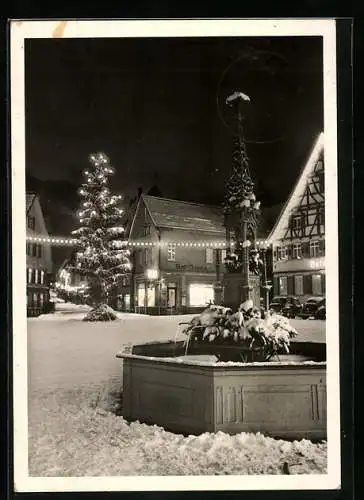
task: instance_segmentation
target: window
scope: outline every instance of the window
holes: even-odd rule
[[[285,247],[277,247],[277,259],[279,260],[283,260],[287,259],[287,248]]]
[[[302,225],[302,220],[301,216],[294,216],[292,221],[292,225],[293,229],[300,229]]]
[[[213,264],[213,249],[211,248],[206,248],[206,263],[209,264]]]
[[[320,248],[320,242],[316,240],[317,241],[310,241],[309,251],[310,257],[315,257],[319,256]]]
[[[287,295],[287,277],[285,276],[281,276],[283,277],[279,277],[279,294],[282,295]]]
[[[30,254],[34,257],[38,256],[37,255],[37,244],[33,244],[32,247],[32,254]]]
[[[142,283],[138,285],[137,304],[139,307],[143,307],[145,304],[145,287],[144,283]]]
[[[322,172],[321,171],[318,175],[318,177],[319,189],[321,193],[324,193],[325,186],[324,179],[324,173]]]
[[[144,232],[143,230],[144,236],[149,236],[151,233],[151,229],[149,224],[148,224],[144,226]]]
[[[324,225],[325,223],[325,209],[323,208],[321,208],[319,214],[319,223],[320,225]]]
[[[149,286],[147,292],[147,306],[150,307],[154,307],[155,305],[155,287],[153,286]]]
[[[41,245],[37,245],[37,257],[40,258],[42,257],[42,247]]]
[[[298,259],[302,258],[302,250],[301,245],[299,242],[298,244],[294,244],[292,250],[292,255],[293,259]]]
[[[221,263],[224,264],[225,262],[226,256],[227,254],[225,249],[223,250],[221,250]]]
[[[295,295],[303,295],[303,276],[302,276],[299,275],[294,277],[294,285]]]
[[[45,274],[43,270],[41,270],[40,273],[40,284],[44,284],[44,274]]]
[[[28,283],[30,284],[32,283],[33,275],[33,270],[34,269],[30,268],[28,270]]]
[[[38,277],[39,273],[38,269],[35,269],[34,278],[34,283],[37,284],[38,284],[38,279],[39,279]]]
[[[214,290],[212,284],[190,284],[189,289],[189,306],[205,306],[209,303],[213,303],[214,299]]]
[[[176,245],[172,243],[169,243],[168,246],[168,261],[175,261],[176,259]]]
[[[312,294],[315,295],[321,295],[322,293],[322,288],[321,275],[319,274],[315,275],[312,275]]]
[[[26,255],[30,256],[31,254],[31,243],[27,243],[26,246]]]
[[[35,228],[35,217],[33,216],[28,216],[27,219],[27,225],[29,229],[34,230]]]

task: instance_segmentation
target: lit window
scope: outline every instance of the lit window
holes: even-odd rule
[[[39,274],[38,269],[35,269],[34,279],[34,283],[37,284],[38,284],[38,278],[39,280],[38,276]]]
[[[155,305],[155,288],[153,285],[152,287],[148,287],[147,296],[147,306],[150,307],[154,307]]]
[[[295,294],[298,295],[303,295],[303,276],[295,276],[294,279]]]
[[[209,264],[213,264],[213,249],[211,248],[206,248],[206,263]]]
[[[226,258],[227,254],[227,253],[225,249],[221,250],[221,261],[223,264]]]
[[[33,271],[32,267],[31,269],[30,267],[28,270],[28,283],[32,283]]]
[[[43,284],[44,284],[44,272],[42,269],[40,272],[40,277],[41,275],[40,279],[40,283]]]
[[[140,284],[138,285],[138,289],[137,302],[139,307],[143,307],[145,304],[145,286],[144,284]]]
[[[321,275],[319,274],[317,275],[312,275],[312,294],[315,295],[321,295],[322,293],[322,288]]]
[[[189,289],[189,298],[190,306],[205,306],[210,303],[213,303],[214,299],[214,292],[213,285],[207,284],[190,284]]]
[[[320,246],[320,242],[316,240],[317,241],[311,241],[309,247],[310,257],[315,257],[319,256]]]
[[[168,246],[168,261],[175,261],[176,259],[176,245],[172,243],[169,243]]]
[[[279,294],[282,295],[287,295],[287,277],[285,276],[281,276],[283,277],[279,277]]]
[[[292,257],[295,259],[300,259],[302,256],[302,250],[300,242],[299,244],[294,244],[293,246],[292,253]]]

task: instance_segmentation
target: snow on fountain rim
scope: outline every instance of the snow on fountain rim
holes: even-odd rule
[[[175,364],[204,367],[248,367],[281,367],[285,366],[294,367],[310,366],[319,367],[326,367],[326,361],[322,362],[310,361],[279,361],[257,362],[250,362],[246,363],[229,361],[225,362],[202,361],[189,359],[185,359],[183,356],[177,357],[164,357],[148,356],[133,354],[123,351],[121,351],[116,354],[116,358],[121,358],[136,359],[171,364],[175,363]]]

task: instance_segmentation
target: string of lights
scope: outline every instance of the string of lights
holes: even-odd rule
[[[173,245],[180,247],[193,247],[216,248],[225,248],[228,246],[226,240],[216,241],[190,241],[186,240],[182,241],[136,241],[126,240],[121,242],[120,241],[120,246],[139,247],[153,247]],[[76,246],[78,242],[76,238],[58,237],[28,236],[27,236],[26,239],[27,242],[42,243],[57,246]],[[256,241],[256,245],[262,247],[271,247],[271,241],[261,239]],[[234,241],[229,245],[234,246]]]

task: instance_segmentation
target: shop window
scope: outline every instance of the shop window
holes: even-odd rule
[[[147,306],[150,307],[154,307],[155,305],[155,288],[154,286],[150,286],[147,290]]]
[[[312,275],[312,294],[315,295],[322,295],[322,288],[321,275],[319,274],[315,275]]]
[[[303,295],[303,276],[301,275],[294,277],[294,285],[295,295]]]
[[[316,240],[317,241],[311,241],[310,244],[309,249],[310,257],[315,257],[319,256],[320,250],[320,242]]]
[[[292,248],[292,255],[293,259],[298,259],[302,258],[302,248],[300,243],[296,244],[294,244]]]
[[[176,245],[172,243],[169,243],[168,246],[167,254],[168,256],[168,261],[175,261],[176,259]]]
[[[213,264],[213,249],[211,248],[206,248],[206,263],[209,264]]]
[[[190,306],[205,306],[210,303],[213,303],[214,299],[214,290],[212,284],[191,284],[189,287],[189,298]]]
[[[138,285],[137,304],[139,307],[143,307],[145,304],[145,287],[144,283]]]
[[[279,294],[282,295],[287,295],[287,278],[286,276],[282,276],[280,277],[279,278]]]

